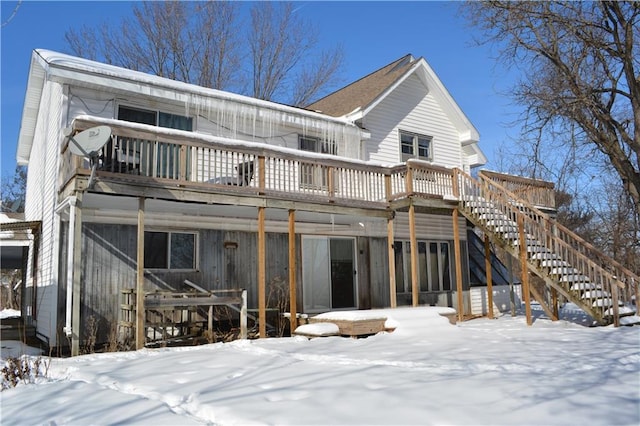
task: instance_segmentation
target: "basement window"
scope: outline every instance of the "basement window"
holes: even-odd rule
[[[188,232],[145,231],[144,263],[144,267],[148,269],[181,270],[197,270],[197,234]]]

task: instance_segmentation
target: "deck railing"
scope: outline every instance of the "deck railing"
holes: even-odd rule
[[[475,180],[463,172],[456,170],[457,191],[462,201],[463,210],[470,212],[469,201],[481,201],[492,209],[493,215],[500,214],[504,219],[504,225],[523,222],[523,229],[527,239],[544,248],[578,271],[575,276],[581,276],[584,281],[596,285],[586,302],[590,303],[600,318],[613,317],[618,320],[618,302],[632,304],[637,297],[640,283],[640,278],[631,271],[600,251],[577,235],[528,202],[517,198],[515,194],[494,180],[481,174],[479,180]],[[602,304],[603,295],[611,299],[609,304]]]
[[[518,198],[526,201],[530,204],[540,208],[555,210],[555,199],[554,184],[550,182],[540,180],[509,175],[491,171],[483,170],[478,173],[481,177],[492,181],[507,189]]]
[[[409,197],[455,199],[453,188],[453,170],[418,160],[410,160],[405,164],[389,166],[284,148],[221,138],[197,133],[87,116],[74,119],[73,130],[77,132],[99,125],[109,125],[112,130],[112,137],[97,155],[97,176],[102,178],[125,179],[129,178],[142,184],[146,182],[173,186],[207,188],[215,191],[254,194],[291,199],[300,199],[331,203],[336,202],[384,208],[391,202]],[[89,174],[88,160],[72,155],[66,143],[62,148],[60,188],[75,174]],[[515,176],[512,185],[520,184],[521,180]],[[501,182],[506,182],[509,175],[502,175]]]
[[[324,202],[338,202],[368,204],[384,207],[391,201],[413,196],[443,198],[452,196],[452,170],[416,160],[392,167],[295,150],[223,139],[196,133],[85,116],[74,119],[73,128],[76,132],[98,125],[109,125],[112,130],[112,137],[97,156],[97,176],[119,178],[131,177],[135,179],[148,178],[161,183],[177,182],[182,185],[193,184],[219,190],[285,197],[289,199],[312,199]],[[61,187],[76,173],[89,173],[88,161],[72,155],[66,144],[62,150]]]

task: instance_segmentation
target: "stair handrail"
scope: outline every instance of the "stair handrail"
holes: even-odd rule
[[[635,282],[640,283],[640,277],[635,273],[618,262],[610,256],[606,254],[581,237],[571,230],[554,219],[548,214],[542,211],[527,201],[518,197],[503,186],[483,175],[479,174],[481,180],[490,186],[494,186],[502,192],[515,200],[524,207],[532,211],[537,215],[543,218],[563,233],[578,243],[578,245],[583,246],[599,258],[599,260],[606,260],[607,264],[612,264],[623,273],[633,279]],[[571,245],[570,241],[560,239]]]
[[[606,309],[602,306],[592,305],[592,309],[600,309],[603,316],[611,315],[611,309],[613,310],[614,321],[617,325],[619,320],[617,304],[620,296],[622,300],[631,301],[632,296],[638,297],[640,280],[637,275],[625,268],[605,254],[594,248],[594,252],[599,254],[598,257],[608,259],[608,264],[614,263],[621,268],[613,273],[594,261],[586,254],[577,249],[574,245],[593,247],[580,237],[574,239],[573,245],[561,238],[555,235],[548,225],[563,227],[550,217],[525,201],[521,200],[505,188],[490,180],[484,179],[480,181],[476,180],[462,170],[454,169],[454,182],[456,193],[459,197],[461,205],[464,205],[464,190],[466,185],[475,191],[471,195],[480,195],[483,191],[482,199],[494,200],[501,205],[497,209],[513,220],[521,217],[529,224],[527,232],[533,235],[538,243],[542,244],[553,253],[562,253],[562,258],[575,268],[579,268],[583,275],[587,275],[591,282],[600,282],[603,291],[610,291],[610,297],[612,301],[612,308]],[[619,295],[617,288],[623,289],[623,294]],[[568,235],[576,236],[569,231]],[[460,177],[466,178],[464,183]]]

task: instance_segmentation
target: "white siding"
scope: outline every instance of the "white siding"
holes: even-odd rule
[[[502,313],[510,312],[511,307],[509,286],[503,286],[493,286],[493,313],[494,317],[498,316]],[[484,316],[488,315],[488,304],[487,287],[473,287],[470,289],[471,301],[471,315],[477,315]],[[514,285],[514,301],[517,310],[521,304],[521,285]]]
[[[462,167],[460,135],[443,109],[417,76],[413,75],[389,95],[366,116],[363,123],[365,128],[371,132],[371,139],[365,143],[365,159],[397,164],[401,162],[398,133],[400,129],[433,137],[433,163],[439,165],[447,167]]]
[[[438,215],[416,214],[416,222],[415,224],[417,239],[454,240],[452,215]],[[397,212],[394,222],[394,239],[410,239],[408,212]],[[467,241],[465,218],[459,218],[459,236],[461,241]]]
[[[55,344],[57,314],[57,268],[58,260],[56,243],[58,230],[58,222],[55,213],[57,194],[57,175],[59,164],[59,153],[61,137],[62,118],[61,114],[64,97],[62,87],[59,83],[45,82],[36,128],[36,133],[28,167],[28,180],[26,194],[25,220],[42,220],[37,276],[37,304],[36,308],[37,332],[49,338],[51,345]],[[27,286],[33,285],[33,277],[27,277]]]
[[[68,95],[68,112],[67,110],[68,119],[66,125],[70,125],[73,119],[80,115],[89,115],[102,118],[115,118],[116,104],[116,99],[113,94],[103,93],[88,89],[70,88]]]

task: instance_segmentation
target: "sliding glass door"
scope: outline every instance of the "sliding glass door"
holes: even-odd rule
[[[304,236],[302,240],[302,250],[303,262],[302,266],[303,280],[303,302],[305,312],[312,312],[325,311],[333,309],[341,309],[356,308],[357,294],[356,280],[355,243],[354,238],[337,238]]]

